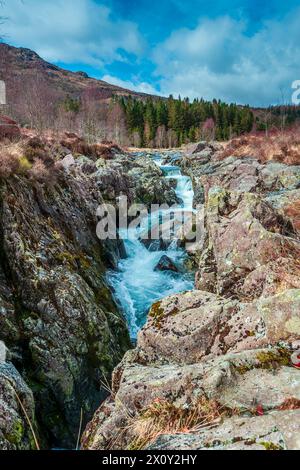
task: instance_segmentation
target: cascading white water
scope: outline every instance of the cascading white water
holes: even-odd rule
[[[123,310],[126,317],[131,337],[134,340],[140,328],[144,325],[149,309],[154,302],[162,298],[172,294],[181,292],[193,289],[193,276],[189,273],[184,272],[183,264],[186,257],[186,252],[182,249],[178,248],[176,243],[172,243],[167,249],[158,251],[149,251],[139,239],[141,228],[128,234],[128,239],[124,240],[127,257],[119,262],[118,271],[110,271],[108,274],[108,280],[114,291],[115,298]],[[155,159],[156,163],[160,166],[164,173],[166,178],[177,179],[176,193],[178,197],[182,202],[182,207],[187,211],[192,211],[193,203],[193,190],[190,178],[182,175],[179,167],[174,166],[162,165],[161,160]],[[163,255],[167,255],[177,266],[182,267],[179,273],[164,271],[155,271],[155,267]],[[146,217],[145,226],[148,222]]]
[[[194,193],[191,178],[187,176],[182,175],[179,167],[175,166],[165,165],[160,165],[160,167],[163,171],[167,179],[172,179],[177,180],[176,193],[179,199],[183,200],[183,206],[185,210],[189,211],[193,211],[193,203]]]

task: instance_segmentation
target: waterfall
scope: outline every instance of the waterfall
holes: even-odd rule
[[[120,260],[117,271],[109,271],[108,280],[113,289],[116,300],[124,312],[128,325],[131,337],[134,341],[139,330],[145,323],[149,309],[154,302],[169,295],[193,289],[194,281],[192,274],[184,271],[185,251],[177,246],[176,240],[163,250],[158,247],[158,251],[149,250],[139,239],[139,231],[129,234],[128,239],[124,241],[127,258]],[[162,160],[156,158],[155,162],[160,166],[166,178],[171,178],[177,180],[176,191],[177,196],[182,202],[182,208],[187,211],[193,211],[193,191],[191,179],[181,174],[180,167],[162,164]],[[167,271],[155,271],[155,267],[163,255],[167,255],[180,269],[178,273]],[[145,226],[149,222],[145,219]]]

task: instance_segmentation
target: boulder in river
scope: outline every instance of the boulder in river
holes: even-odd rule
[[[166,255],[163,255],[160,259],[158,263],[155,268],[155,271],[169,271],[178,272],[178,269],[174,262]]]

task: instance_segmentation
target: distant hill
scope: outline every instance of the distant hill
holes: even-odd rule
[[[113,85],[101,80],[90,78],[86,73],[81,71],[75,72],[68,71],[45,61],[36,53],[30,49],[22,48],[17,48],[4,43],[0,43],[0,78],[6,82],[9,95],[16,79],[20,78],[25,86],[27,82],[36,77],[43,78],[49,87],[62,96],[71,96],[77,98],[88,88],[98,89],[99,93],[98,97],[104,99],[112,97],[113,95],[126,96],[147,97],[147,95]]]

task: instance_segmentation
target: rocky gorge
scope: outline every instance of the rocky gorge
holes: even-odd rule
[[[273,161],[262,163],[250,156],[242,159],[231,157],[220,159],[220,144],[201,143],[175,157],[176,163],[192,178],[195,191],[195,202],[204,204],[203,220],[204,234],[193,255],[197,268],[194,290],[172,295],[157,302],[151,307],[146,324],[138,334],[137,347],[129,351],[113,373],[111,396],[102,404],[87,427],[82,439],[82,449],[180,449],[185,450],[220,449],[269,450],[300,449],[300,378],[299,374],[300,336],[299,216],[300,168]],[[167,162],[174,161],[174,155],[164,155]]]
[[[99,241],[96,234],[97,219],[96,212],[100,203],[116,201],[119,194],[125,194],[130,201],[151,203],[176,202],[175,190],[165,181],[159,168],[149,159],[142,157],[136,161],[119,149],[107,146],[82,148],[80,139],[74,150],[74,136],[68,136],[59,143],[46,142],[34,137],[17,144],[5,146],[3,152],[7,159],[2,158],[1,193],[0,304],[1,347],[0,368],[0,449],[25,449],[36,448],[31,427],[40,446],[44,448],[52,447],[75,448],[81,421],[85,425],[99,404],[107,395],[107,388],[113,369],[131,346],[125,318],[116,304],[106,278],[107,269],[116,269],[120,259],[126,255],[122,239]]]
[[[253,158],[220,157],[220,144],[203,142],[179,151],[125,152],[114,146],[85,146],[69,135],[58,144],[30,141],[21,150],[29,165],[1,178],[0,317],[0,339],[5,346],[5,354],[0,357],[0,449],[35,449],[37,440],[42,448],[54,447],[75,448],[81,426],[85,427],[80,447],[85,450],[124,449],[300,449],[300,376],[297,367],[300,350],[300,244],[299,235],[300,167],[271,161],[265,164]],[[115,290],[120,283],[119,273],[128,259],[128,248],[122,239],[101,241],[96,237],[97,207],[104,202],[115,205],[119,195],[126,195],[129,201],[151,205],[181,203],[175,174],[165,178],[164,166],[176,167],[192,181],[194,193],[194,215],[203,228],[203,235],[185,261],[196,271],[195,282],[177,285],[166,298],[160,284],[156,286],[156,299],[138,330],[134,349],[129,334],[130,324]],[[37,154],[56,175],[50,183],[32,171]],[[168,259],[164,259],[165,276],[176,279],[180,276]]]

